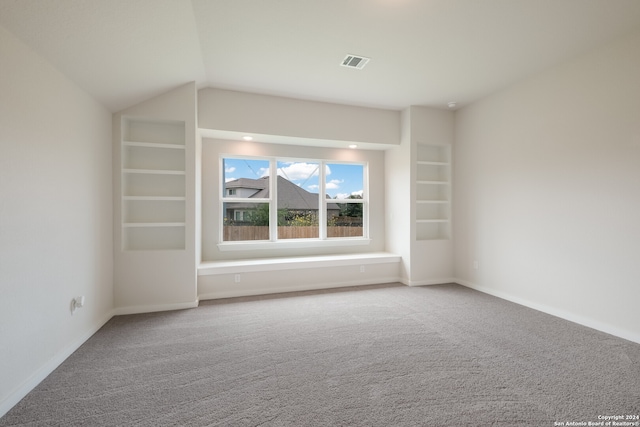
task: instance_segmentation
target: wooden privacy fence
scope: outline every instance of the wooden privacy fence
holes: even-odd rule
[[[269,240],[269,226],[223,226],[223,241],[263,240]],[[319,238],[319,226],[278,226],[278,239],[311,238]],[[363,228],[360,226],[327,226],[327,237],[363,237]]]
[[[363,237],[363,226],[327,226],[327,237]]]

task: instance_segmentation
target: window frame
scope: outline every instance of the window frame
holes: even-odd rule
[[[369,165],[367,161],[350,161],[327,159],[278,156],[251,156],[219,153],[219,198],[218,203],[219,221],[218,247],[220,251],[283,248],[346,246],[367,245],[371,243],[369,236]],[[278,162],[298,162],[315,163],[319,164],[318,185],[318,216],[319,236],[315,238],[278,239],[277,179],[269,179],[269,198],[226,197],[224,159],[240,159],[269,161],[269,177],[277,176]],[[224,241],[224,230],[225,216],[224,207],[225,203],[269,203],[269,240],[258,240]],[[327,181],[326,164],[361,165],[363,171],[362,181],[363,199],[327,199],[326,185]],[[327,237],[328,203],[361,203],[363,215],[363,236],[349,237]]]

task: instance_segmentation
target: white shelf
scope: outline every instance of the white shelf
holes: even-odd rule
[[[128,174],[144,174],[167,175],[185,175],[185,170],[165,170],[157,169],[159,170],[151,169],[123,169],[122,172]]]
[[[122,123],[121,150],[121,170],[122,176],[121,197],[122,205],[121,212],[122,250],[129,251],[181,250],[185,248],[186,217],[186,200],[185,192],[186,168],[185,122],[176,121],[157,121],[142,119],[125,118]]]
[[[444,222],[421,222],[416,225],[417,229],[416,233],[417,233],[416,240],[420,241],[437,240],[449,240],[450,238],[449,224]]]
[[[178,197],[180,198],[185,197],[186,181],[186,176],[183,174],[179,175],[173,174],[158,174],[136,173],[124,173],[122,177],[122,193],[123,197],[156,197],[160,198],[165,197]]]
[[[416,170],[415,181],[416,186],[414,203],[415,211],[415,237],[416,241],[427,240],[445,240],[450,238],[450,206],[451,202],[450,187],[450,177],[451,167],[449,146],[418,144],[416,152],[415,165]]]
[[[123,196],[123,200],[128,201],[184,201],[187,199],[182,196]]]
[[[185,150],[185,145],[179,144],[152,143],[150,142],[128,141],[122,141],[122,146],[132,147],[153,148],[170,149],[174,149]]]
[[[139,142],[155,144],[176,145],[185,145],[185,123],[182,121],[160,120],[156,120],[137,118],[124,118],[123,123],[122,136],[121,140],[124,142]]]
[[[122,224],[123,228],[144,227],[184,227],[185,223],[184,222],[166,223],[156,223],[153,222],[149,223],[124,223]]]
[[[420,161],[420,160],[416,162],[419,165],[423,165],[442,166],[448,166],[451,164],[447,162],[425,161]]]
[[[447,181],[430,181],[420,180],[416,182],[418,184],[425,185],[429,184],[434,185],[449,185],[449,182]]]
[[[449,165],[450,153],[449,146],[441,145],[434,145],[422,144],[418,143],[417,148],[417,156],[416,161],[420,163],[417,164],[428,164],[445,165]]]
[[[181,250],[185,250],[185,233],[186,227],[133,227],[123,228],[123,250],[130,251],[156,251]]]

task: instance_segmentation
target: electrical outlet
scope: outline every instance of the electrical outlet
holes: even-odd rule
[[[240,274],[235,274],[234,281],[236,283],[240,283],[241,279],[241,278]]]
[[[82,308],[84,306],[85,302],[85,298],[84,296],[81,296],[74,298],[71,300],[70,307],[71,315],[73,315],[78,308]]]
[[[360,267],[360,273],[364,273],[365,271],[365,267],[366,266],[362,265]]]

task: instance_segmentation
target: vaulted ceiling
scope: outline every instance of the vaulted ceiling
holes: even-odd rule
[[[347,104],[396,109],[419,105],[445,108],[451,100],[462,106],[566,59],[576,56],[626,33],[640,29],[640,1],[636,0],[0,0],[0,25],[6,28],[112,111],[117,111],[192,80],[200,87],[212,87]],[[348,53],[372,58],[363,70],[343,68],[339,65]]]

